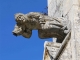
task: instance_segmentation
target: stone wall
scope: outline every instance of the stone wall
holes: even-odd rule
[[[59,60],[79,60],[80,58],[80,0],[48,0],[48,15],[52,17],[62,17],[66,19],[66,20],[70,20],[71,22],[71,27],[72,25],[71,30],[71,38],[63,52],[59,58]]]

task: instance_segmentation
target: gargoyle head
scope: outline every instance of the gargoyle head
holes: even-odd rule
[[[32,30],[31,30],[27,28],[26,27],[24,24],[17,23],[15,26],[15,27],[12,33],[13,33],[13,35],[17,36],[21,35],[25,37],[26,38],[30,38],[32,34]]]
[[[16,26],[15,24],[15,27],[13,31],[13,35],[17,36],[22,34],[23,32],[22,26],[21,26],[17,24]]]
[[[15,14],[15,18],[16,22],[21,23],[25,22],[26,19],[24,14],[20,13],[16,13],[18,14]]]

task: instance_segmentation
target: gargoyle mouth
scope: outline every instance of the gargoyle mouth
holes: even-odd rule
[[[16,33],[12,32],[14,36],[18,37],[16,36],[18,36]]]

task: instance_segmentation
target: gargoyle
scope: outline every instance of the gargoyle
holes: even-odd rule
[[[49,38],[56,37],[57,38],[57,42],[62,42],[65,37],[70,30],[70,21],[66,20],[62,18],[56,18],[50,17],[41,13],[35,12],[31,12],[27,14],[25,14],[19,13],[15,14],[15,18],[16,22],[17,22],[13,31],[13,34],[16,36],[21,35],[26,38],[30,38],[32,34],[32,30],[35,29],[39,30],[38,31],[38,34],[40,38]]]

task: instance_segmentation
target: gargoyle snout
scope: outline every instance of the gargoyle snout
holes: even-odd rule
[[[17,33],[13,32],[12,32],[14,36],[17,36]]]

